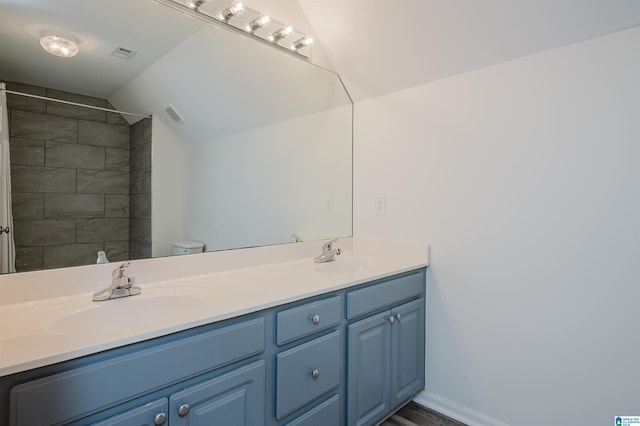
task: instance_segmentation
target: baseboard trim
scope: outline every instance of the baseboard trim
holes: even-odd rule
[[[424,390],[416,396],[413,401],[420,405],[445,415],[453,419],[471,426],[510,426],[508,424],[478,412],[427,390]]]

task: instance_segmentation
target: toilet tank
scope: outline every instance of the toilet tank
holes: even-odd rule
[[[203,253],[204,244],[202,242],[190,240],[185,241],[180,241],[172,243],[172,254],[175,255],[191,254],[196,253]]]

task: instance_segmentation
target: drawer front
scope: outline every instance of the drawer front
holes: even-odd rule
[[[276,417],[280,420],[295,411],[338,386],[340,382],[342,353],[341,336],[340,330],[285,351],[276,356],[277,375],[276,380]]]
[[[336,296],[331,298],[313,302],[282,311],[277,314],[277,345],[283,345],[297,339],[339,324],[341,320],[341,296]]]
[[[340,420],[340,395],[334,395],[333,397],[311,410],[295,420],[287,424],[286,426],[325,426],[329,425],[334,426],[338,426],[342,424]]]
[[[417,297],[423,294],[425,286],[425,275],[423,270],[412,274],[396,278],[391,279],[387,281],[361,289],[352,291],[347,294],[347,318],[352,319],[364,314],[372,312],[412,298]]]
[[[76,419],[88,413],[126,399],[133,398],[150,390],[168,385],[208,370],[263,352],[264,348],[264,318],[257,318],[188,337],[130,354],[117,357],[15,386],[10,392],[10,426],[53,425]],[[50,396],[57,395],[57,399]]]

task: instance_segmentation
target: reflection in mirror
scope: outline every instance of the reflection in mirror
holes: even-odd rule
[[[90,104],[98,103],[121,110],[154,116],[151,121],[104,112],[105,120],[88,117],[85,109],[42,101],[44,110],[18,112],[19,100],[10,101],[11,119],[12,173],[15,182],[49,181],[45,188],[22,187],[21,195],[14,197],[15,240],[23,270],[95,263],[98,249],[105,250],[110,261],[173,254],[175,242],[196,241],[209,251],[351,235],[351,173],[352,105],[337,75],[291,54],[152,2],[65,0],[56,1],[0,1],[2,46],[8,46],[0,63],[0,78],[18,89]],[[48,56],[39,46],[37,35],[47,27],[62,29],[78,38],[81,52],[70,60]],[[24,132],[25,114],[44,114],[31,123],[52,123],[63,118],[75,121],[76,136],[58,138],[43,130]],[[110,54],[117,46],[135,52],[130,59],[121,59]],[[62,117],[61,109],[73,111],[74,117]],[[70,188],[62,190],[53,175]],[[96,129],[109,128],[107,135],[98,133]],[[62,229],[54,234],[52,224]]]

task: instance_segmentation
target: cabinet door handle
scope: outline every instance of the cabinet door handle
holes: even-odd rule
[[[182,417],[186,416],[189,412],[190,408],[188,404],[185,403],[185,404],[180,405],[178,409],[178,414],[181,418]]]
[[[166,413],[162,412],[159,412],[154,418],[154,425],[159,426],[164,425],[166,421],[167,415],[166,417]]]
[[[317,314],[315,314],[310,317],[312,323],[317,325],[320,321],[320,316]]]
[[[396,318],[399,322],[401,319],[401,314],[399,313],[397,315],[396,313]]]
[[[395,321],[395,318],[392,314],[388,319],[388,320],[392,325]]]
[[[314,380],[318,378],[319,376],[319,370],[317,369],[315,369],[311,371],[311,375]]]

